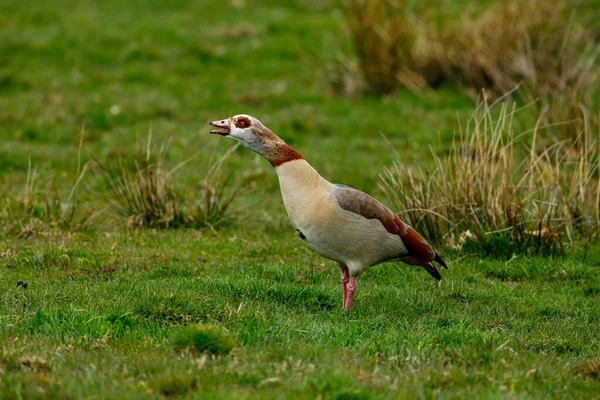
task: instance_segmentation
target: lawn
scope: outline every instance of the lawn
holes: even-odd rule
[[[376,266],[360,277],[352,313],[343,312],[338,266],[314,254],[294,234],[281,203],[276,176],[267,162],[245,148],[238,148],[223,166],[234,184],[255,180],[255,190],[234,201],[231,220],[212,229],[153,229],[128,227],[121,219],[102,215],[84,227],[60,227],[41,221],[26,224],[19,213],[28,194],[40,216],[49,195],[67,198],[78,176],[78,164],[91,163],[76,192],[78,216],[106,209],[110,192],[94,159],[105,162],[133,154],[151,130],[154,147],[172,138],[165,162],[169,169],[194,156],[176,175],[175,190],[185,200],[196,197],[211,160],[226,152],[233,143],[209,134],[208,121],[244,112],[258,118],[300,152],[327,179],[355,187],[384,200],[378,175],[398,157],[424,166],[430,161],[430,148],[439,153],[446,151],[459,124],[473,109],[473,102],[459,89],[447,86],[421,96],[402,90],[392,96],[334,97],[328,81],[329,67],[349,45],[339,2],[293,1],[69,1],[24,2],[4,0],[0,6],[0,234],[0,399],[43,398],[311,398],[334,399],[407,398],[600,398],[600,245],[592,242],[583,247],[569,247],[564,255],[552,257],[483,258],[446,249],[440,250],[449,266],[439,284],[421,269],[393,263]],[[176,347],[174,341],[184,325],[213,324],[229,332],[237,344],[231,353],[215,357]],[[27,178],[35,170],[34,188],[27,192]]]

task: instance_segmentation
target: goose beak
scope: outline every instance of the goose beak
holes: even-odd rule
[[[218,120],[210,122],[209,125],[222,129],[218,129],[212,130],[209,132],[212,134],[217,134],[223,136],[228,136],[230,133],[230,124],[229,119],[226,119],[222,120]]]

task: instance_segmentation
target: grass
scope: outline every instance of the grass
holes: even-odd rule
[[[600,277],[600,249],[593,241],[557,257],[520,256],[510,260],[459,256],[448,249],[443,252],[449,267],[440,286],[418,269],[399,264],[380,265],[359,278],[353,313],[342,312],[338,267],[310,252],[289,227],[271,166],[246,149],[238,149],[222,165],[222,176],[257,181],[258,189],[235,200],[231,207],[244,210],[246,217],[211,229],[128,229],[120,223],[80,230],[67,227],[34,230],[26,238],[13,229],[0,229],[0,398],[319,398],[594,398],[600,390],[597,374]],[[174,184],[185,201],[196,201],[212,155],[224,154],[232,143],[209,135],[206,122],[241,112],[255,115],[298,150],[326,177],[384,198],[376,177],[397,158],[390,146],[413,165],[432,163],[427,147],[435,142],[440,155],[450,150],[457,116],[468,117],[474,104],[452,86],[419,96],[403,90],[385,98],[362,96],[343,98],[331,96],[324,64],[335,60],[333,40],[345,28],[341,2],[168,2],[87,1],[26,4],[5,0],[0,6],[0,212],[5,222],[7,198],[21,199],[29,170],[41,185],[51,179],[65,203],[85,164],[94,158],[108,162],[133,155],[137,137],[152,129],[155,144],[173,138],[163,163],[168,171],[199,152],[199,156],[178,170]],[[182,327],[196,324],[217,326],[230,333],[237,346],[229,354],[214,357],[173,347]],[[94,163],[90,163],[74,195],[82,210],[101,210],[111,190]],[[82,124],[87,135],[80,150]]]
[[[125,157],[104,164],[98,163],[106,184],[110,189],[111,205],[117,215],[125,219],[127,226],[160,228],[181,227],[190,227],[195,228],[208,227],[212,229],[219,224],[229,221],[232,217],[228,213],[230,207],[235,200],[249,190],[249,185],[245,183],[231,184],[231,174],[223,177],[222,166],[236,148],[235,145],[216,161],[209,160],[209,166],[192,205],[186,204],[178,193],[175,185],[177,172],[195,157],[193,156],[169,170],[165,169],[165,157],[170,143],[170,139],[159,147],[159,151],[153,150],[150,133],[143,149],[137,148],[134,156],[129,159]]]
[[[27,237],[41,231],[48,231],[56,228],[66,230],[85,230],[97,215],[96,210],[84,210],[78,198],[79,187],[87,172],[88,164],[81,166],[80,152],[77,158],[77,168],[74,181],[71,187],[63,191],[63,186],[54,182],[54,173],[49,177],[43,188],[38,180],[37,167],[32,166],[29,159],[26,179],[22,191],[15,196],[8,196],[4,197],[5,205],[1,209],[5,222],[3,227],[6,232],[19,231],[19,236]]]
[[[581,397],[599,390],[593,367],[598,354],[596,327],[600,321],[597,304],[600,253],[596,251],[561,259],[521,258],[505,262],[472,258],[454,260],[441,287],[414,267],[390,265],[377,267],[359,279],[358,298],[352,314],[342,312],[338,272],[290,237],[270,245],[260,242],[271,237],[267,231],[253,235],[256,241],[224,241],[177,229],[98,238],[92,243],[66,239],[58,246],[39,239],[26,243],[16,239],[8,241],[1,250],[17,268],[2,270],[2,338],[3,393],[14,393],[24,385],[30,392],[65,393],[69,398],[95,394],[101,397],[144,396],[159,397],[174,390],[217,398],[228,391],[235,397],[329,397],[350,393],[369,398],[401,397],[462,396]],[[239,344],[231,355],[207,360],[192,352],[178,353],[170,343],[180,335],[181,324],[206,323],[224,326]],[[22,358],[44,360],[36,371],[21,362]],[[13,286],[17,278],[30,282],[27,290]],[[243,230],[231,233],[232,237],[247,233]]]
[[[462,124],[449,154],[441,157],[432,151],[433,167],[412,166],[399,158],[395,165],[384,170],[382,186],[388,197],[411,225],[435,242],[493,257],[510,257],[514,254],[533,253],[550,255],[562,251],[564,244],[579,245],[595,238],[599,226],[600,184],[597,177],[599,141],[598,134],[587,123],[574,144],[567,141],[551,143],[546,131],[553,127],[544,124],[541,119],[517,127],[528,107],[518,109],[514,103],[506,102],[489,106],[485,97],[466,122]]]
[[[462,8],[460,13],[456,13],[457,5],[449,3],[437,4],[384,0],[369,1],[347,0],[346,5],[349,33],[353,38],[354,51],[365,85],[372,93],[389,94],[401,86],[420,93],[449,81],[466,87],[473,97],[477,97],[482,88],[499,98],[519,85],[526,89],[515,92],[530,101],[543,99],[540,103],[544,110],[542,114],[549,123],[577,120],[579,124],[563,125],[556,129],[558,138],[575,140],[584,123],[580,110],[581,104],[597,108],[598,65],[597,58],[600,51],[595,24],[599,9],[590,1],[569,2],[564,0],[549,2],[541,0],[510,0],[478,2]]]
[[[235,346],[235,342],[228,332],[213,325],[193,325],[182,328],[176,337],[173,343],[176,348],[183,349],[190,349],[198,352],[211,354],[216,356],[229,354]]]

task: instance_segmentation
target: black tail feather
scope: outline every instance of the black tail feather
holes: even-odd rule
[[[439,272],[435,266],[431,263],[430,263],[423,265],[423,266],[431,276],[432,276],[439,281],[439,280],[443,279],[442,278]]]
[[[435,261],[443,267],[447,269],[449,269],[448,268],[446,264],[438,254],[434,250],[435,258],[434,256],[434,261]]]

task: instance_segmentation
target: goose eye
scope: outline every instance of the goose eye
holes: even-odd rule
[[[250,126],[250,122],[247,118],[241,117],[242,118],[238,118],[235,123],[236,127],[241,128],[245,128]]]

